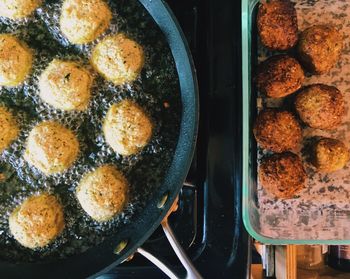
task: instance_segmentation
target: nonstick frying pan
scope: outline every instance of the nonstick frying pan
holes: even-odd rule
[[[182,116],[179,136],[172,163],[164,179],[164,183],[159,187],[151,200],[141,213],[129,223],[122,227],[117,234],[107,239],[99,245],[81,254],[52,262],[26,263],[15,264],[4,261],[0,262],[0,278],[84,278],[101,274],[119,264],[129,257],[144,243],[160,224],[175,200],[181,188],[190,166],[194,151],[197,133],[199,112],[198,89],[195,70],[189,49],[184,36],[170,8],[161,0],[138,0],[149,13],[164,34],[172,53],[175,62],[180,85],[182,105]]]

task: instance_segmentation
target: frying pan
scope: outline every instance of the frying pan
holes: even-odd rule
[[[195,70],[188,46],[179,25],[169,7],[161,0],[138,0],[149,13],[164,34],[170,48],[175,61],[181,91],[182,109],[182,115],[179,138],[172,162],[162,184],[142,212],[129,223],[122,227],[117,234],[107,239],[99,245],[81,254],[52,262],[26,263],[17,264],[6,262],[0,262],[0,278],[85,278],[91,276],[95,277],[109,270],[122,262],[135,252],[150,236],[160,224],[175,200],[182,186],[189,169],[193,156],[197,134],[199,111],[198,89]]]

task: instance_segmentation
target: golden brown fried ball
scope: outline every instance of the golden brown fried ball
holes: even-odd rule
[[[291,94],[300,89],[305,78],[303,69],[297,60],[289,56],[285,55],[277,55],[271,57],[263,62],[259,65],[259,69],[257,77],[257,86],[260,91],[267,96],[273,98],[277,98],[284,97]]]
[[[261,3],[259,7],[257,18],[257,23],[258,31],[262,44],[268,48],[274,50],[286,50],[293,47],[297,43],[298,37],[298,29],[297,14],[295,9],[294,4],[289,1],[285,0],[272,0],[270,1]]]
[[[259,182],[264,189],[269,193],[279,198],[285,199],[292,198],[300,192],[304,188],[306,179],[307,178],[302,162],[298,156],[289,152],[285,152],[287,153],[275,154],[265,159],[264,158],[259,167]]]
[[[331,26],[325,25],[316,25],[306,29],[301,33],[299,42],[297,47],[300,59],[306,69],[312,73],[319,74],[327,73],[338,61],[342,50],[343,44],[343,36],[338,30]]]
[[[295,149],[300,143],[302,139],[302,130],[298,122],[295,118],[290,112],[286,111],[280,111],[276,109],[268,109],[261,111],[257,118],[253,130],[253,132],[258,143],[261,148],[270,150],[276,152],[282,152]]]
[[[16,86],[22,84],[28,75],[32,67],[33,57],[32,52],[24,43],[13,36],[8,34],[0,34],[0,85],[5,86]]]
[[[39,81],[40,96],[42,100],[54,107],[54,108],[68,111],[73,110],[83,111],[87,109],[90,100],[91,94],[92,78],[89,72],[76,63],[75,62],[65,61],[54,59],[45,70],[42,74]]]
[[[336,139],[328,138],[322,138],[316,142],[314,150],[314,164],[317,169],[322,172],[332,172],[341,169],[346,165],[349,160],[349,151],[343,142]]]
[[[126,204],[128,191],[128,182],[120,172],[112,165],[105,165],[85,175],[80,182],[76,192],[77,198],[83,208],[93,219],[101,222],[110,220],[117,214],[121,212]]]
[[[147,145],[150,140],[152,135],[153,125],[150,119],[140,106],[129,100],[124,100],[111,106],[105,118],[103,126],[103,130],[106,141],[112,148],[116,152],[122,155],[126,156],[134,154],[138,152]]]
[[[19,132],[19,127],[16,120],[15,119],[11,112],[5,107],[0,105],[0,128],[1,132],[0,143],[0,153],[4,151],[18,136]]]
[[[302,121],[312,128],[325,129],[333,129],[342,123],[342,118],[345,112],[344,103],[344,98],[341,92],[335,87],[322,84],[314,84],[303,89],[297,96],[295,102],[295,106],[298,113]]]
[[[9,224],[10,232],[19,243],[24,246],[31,249],[43,247],[53,241],[63,230],[65,226],[63,208],[55,196],[48,194],[42,194],[30,197],[26,200],[17,208],[12,213],[9,218]]]
[[[28,137],[24,158],[28,163],[34,166],[46,175],[60,173],[66,170],[71,166],[78,156],[79,150],[79,143],[74,133],[57,122],[50,121],[46,121],[39,124],[33,128]]]
[[[107,4],[104,0],[65,0],[62,7],[62,11],[60,19],[60,27],[62,32],[72,44],[84,44],[95,40],[108,28],[112,17],[112,14]]]
[[[43,0],[1,0],[0,3],[0,16],[6,17],[12,19],[19,19],[27,17],[33,13],[35,9],[36,9],[41,5],[42,1]]]
[[[91,62],[94,68],[106,79],[118,85],[133,81],[138,77],[144,65],[144,53],[142,47],[137,43],[129,38],[121,32],[120,34],[109,36],[102,40],[94,49],[92,53]]]

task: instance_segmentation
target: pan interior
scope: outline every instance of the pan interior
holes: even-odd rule
[[[89,67],[89,56],[94,43],[80,47],[69,45],[59,31],[58,24],[61,1],[46,1],[33,18],[16,23],[0,18],[0,33],[13,33],[26,42],[35,52],[35,61],[33,74],[23,86],[10,89],[0,88],[0,103],[9,106],[21,123],[21,135],[1,156],[0,171],[7,179],[0,183],[0,258],[5,261],[18,262],[33,262],[50,261],[79,254],[99,244],[112,235],[116,235],[121,227],[133,221],[134,217],[139,216],[162,182],[172,161],[179,134],[182,108],[178,77],[172,55],[164,36],[142,5],[136,0],[108,2],[113,12],[113,21],[107,33],[123,32],[138,42],[144,49],[146,56],[146,63],[139,79],[132,83],[121,86],[115,86],[95,75],[91,105],[86,113],[69,113],[54,109],[43,103],[38,96],[37,80],[41,73],[52,59],[57,58],[77,61]],[[8,217],[14,208],[30,195],[43,191],[52,193],[58,196],[64,206],[66,223],[65,232],[46,248],[33,251],[22,247],[11,236],[8,229]],[[36,123],[50,119],[59,121],[76,133],[81,145],[81,152],[79,158],[72,168],[63,174],[50,177],[46,177],[28,165],[23,159],[26,138],[30,130]],[[113,163],[125,174],[131,187],[130,200],[124,211],[110,222],[98,223],[90,219],[82,210],[76,200],[74,192],[78,182],[84,173],[106,163]],[[134,100],[146,110],[154,122],[154,135],[149,145],[139,154],[125,158],[117,155],[106,144],[101,133],[102,121],[110,105],[126,98]]]

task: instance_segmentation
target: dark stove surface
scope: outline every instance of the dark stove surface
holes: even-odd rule
[[[179,197],[179,209],[170,216],[170,223],[178,239],[197,268],[204,278],[245,278],[248,270],[248,237],[243,228],[241,216],[241,78],[240,1],[224,0],[166,0],[177,17],[190,45],[197,71],[200,93],[200,123],[198,141],[196,152],[189,175]],[[141,256],[136,254],[132,260],[122,264],[100,278],[167,278],[162,272]],[[181,274],[182,269],[160,227],[142,247],[148,250],[166,262]]]

